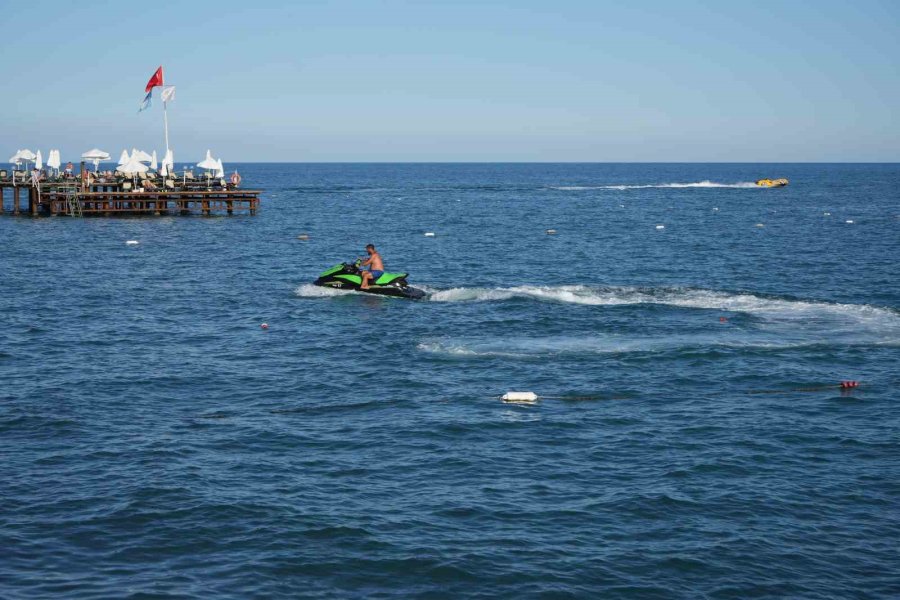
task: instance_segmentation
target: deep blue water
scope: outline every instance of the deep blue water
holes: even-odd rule
[[[0,218],[0,595],[4,598],[209,598],[332,597],[449,598],[884,598],[900,596],[900,419],[896,403],[900,381],[900,165],[583,164],[315,165],[242,165],[245,186],[266,189],[257,217]],[[359,255],[368,241],[378,245],[390,270],[404,270],[432,296],[420,302],[327,292],[308,284],[325,267]],[[505,405],[497,397],[507,390],[531,390],[548,397],[533,405]],[[785,189],[758,189],[744,184],[763,176],[791,178]],[[845,394],[833,386],[845,378],[864,386]]]

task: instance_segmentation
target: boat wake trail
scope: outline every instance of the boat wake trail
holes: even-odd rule
[[[866,305],[833,303],[782,298],[743,292],[731,292],[692,288],[668,287],[653,288],[643,287],[592,287],[580,285],[530,286],[483,288],[458,288],[430,291],[429,300],[433,302],[487,302],[519,299],[596,306],[615,306],[653,304],[695,309],[706,309],[749,314],[763,318],[782,321],[802,321],[806,323],[828,320],[837,326],[840,322],[856,326],[867,326],[900,335],[900,313],[892,309]]]
[[[586,335],[530,336],[515,332],[491,336],[425,339],[416,348],[423,353],[459,358],[535,358],[562,355],[609,354],[682,351],[717,348],[722,349],[777,350],[839,344],[846,346],[900,346],[900,313],[892,309],[865,305],[821,302],[701,289],[620,287],[594,288],[583,286],[521,286],[509,288],[461,288],[433,291],[429,299],[434,302],[493,302],[525,300],[594,306],[665,306],[687,309],[712,310],[751,316],[740,327],[692,328],[688,319],[681,328],[666,332],[652,331],[613,333],[598,330]]]
[[[640,189],[663,188],[723,188],[746,189],[764,189],[752,182],[721,183],[704,180],[706,181],[687,183],[673,183],[630,185],[625,184],[619,185],[589,186],[556,186],[551,189],[566,191],[603,190],[623,190]]]

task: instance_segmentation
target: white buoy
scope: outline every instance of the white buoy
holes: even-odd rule
[[[557,230],[555,229],[547,229],[546,232],[546,234],[551,235],[553,235],[557,233]]]
[[[140,241],[136,240],[128,240],[127,242],[126,240],[126,245],[138,245]]]
[[[848,224],[852,224],[855,222],[852,220],[846,220],[846,223]]]
[[[712,210],[715,212],[718,212],[719,210],[719,208],[718,207],[714,207]]]
[[[758,223],[757,222],[756,227],[761,228],[766,226],[762,223]]]
[[[426,237],[435,237],[435,233],[433,232],[425,232],[424,235]]]
[[[304,233],[302,233],[297,236],[298,241],[299,240],[305,241],[309,240],[309,235]]]
[[[665,228],[665,226],[663,225],[656,225],[656,230],[664,230]]]
[[[501,401],[509,403],[533,403],[538,400],[538,396],[533,392],[528,391],[524,392],[509,391],[501,396]]]
[[[831,216],[831,213],[829,212],[824,212],[823,215],[826,216]]]

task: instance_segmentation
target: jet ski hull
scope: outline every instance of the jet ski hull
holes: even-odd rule
[[[354,265],[344,263],[326,271],[312,283],[317,286],[335,289],[359,292],[376,295],[413,299],[423,299],[427,294],[422,290],[409,286],[406,280],[407,273],[387,273],[379,277],[378,281],[371,285],[366,289],[361,288],[362,281],[359,269]]]

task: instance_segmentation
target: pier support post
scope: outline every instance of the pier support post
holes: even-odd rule
[[[36,216],[38,213],[38,189],[34,187],[29,189],[29,211],[32,216]]]
[[[227,214],[229,215],[233,215],[233,200],[229,199],[227,201]]]
[[[20,193],[21,187],[14,187],[13,198],[13,214],[18,216],[19,212],[20,204]]]

